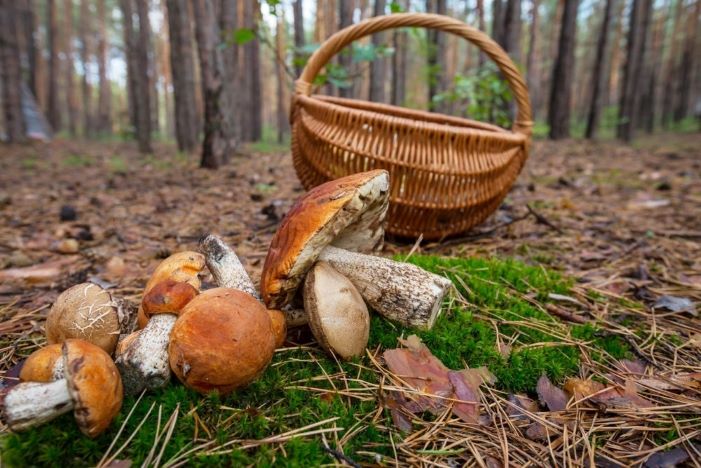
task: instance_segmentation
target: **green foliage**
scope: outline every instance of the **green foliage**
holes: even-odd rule
[[[258,440],[331,418],[339,418],[333,424],[347,431],[363,418],[377,412],[377,401],[342,397],[336,391],[337,387],[361,388],[361,381],[377,383],[377,377],[367,357],[351,362],[338,363],[317,348],[307,347],[276,352],[272,363],[261,377],[247,388],[224,397],[213,395],[203,397],[175,383],[165,389],[148,394],[137,404],[134,397],[126,398],[122,411],[108,432],[91,441],[80,434],[70,414],[29,432],[4,435],[0,441],[0,454],[4,466],[83,466],[96,464],[112,441],[121,425],[125,423],[125,430],[115,446],[120,446],[146,416],[146,421],[118,458],[141,464],[152,449],[157,433],[178,407],[179,414],[172,438],[164,450],[162,462],[166,462],[182,452],[213,438],[218,445],[234,440]],[[468,304],[460,306],[448,299],[443,314],[430,332],[407,329],[373,314],[369,349],[397,348],[397,337],[417,333],[437,357],[453,369],[486,365],[498,378],[497,387],[504,390],[533,392],[537,380],[544,372],[557,382],[577,372],[580,358],[578,348],[561,343],[562,334],[588,342],[601,353],[623,358],[629,354],[625,344],[600,334],[595,327],[588,325],[569,328],[538,308],[532,301],[546,302],[549,293],[567,294],[571,282],[549,270],[515,261],[492,258],[446,258],[430,256],[413,256],[409,261],[436,273],[448,275]],[[188,461],[187,466],[254,465],[316,466],[335,462],[324,449],[319,435],[290,439],[284,446],[284,454],[274,446],[266,445],[245,449],[237,442],[220,449],[196,451]],[[361,463],[372,463],[374,458],[361,452],[392,455],[392,443],[382,426],[392,425],[387,413],[374,422],[368,417],[344,447],[344,452]],[[517,335],[508,358],[502,355],[496,345],[497,328],[503,340]],[[327,379],[340,371],[351,377],[344,381]],[[546,323],[548,327],[532,328],[531,323]],[[127,415],[134,406],[134,414],[125,422]]]
[[[433,97],[433,104],[444,102],[453,102],[462,105],[466,101],[466,106],[462,113],[471,119],[489,122],[505,127],[511,127],[511,119],[509,108],[513,96],[506,80],[502,78],[496,66],[488,64],[477,70],[475,74],[467,75],[457,74],[454,79],[454,88],[438,94]],[[431,80],[437,75],[437,70],[430,71]]]
[[[88,167],[94,164],[93,159],[88,156],[84,155],[76,154],[71,154],[63,160],[63,165],[70,167]]]
[[[389,5],[389,6],[391,13],[400,13],[405,11],[401,4],[400,3],[396,1],[392,1]]]
[[[257,37],[256,33],[253,29],[247,28],[238,28],[228,32],[225,42],[225,45],[242,45],[253,40]]]

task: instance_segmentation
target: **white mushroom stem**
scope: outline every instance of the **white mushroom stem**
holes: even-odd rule
[[[446,278],[426,271],[414,265],[395,261],[386,258],[357,253],[327,245],[317,259],[328,262],[333,268],[346,277],[353,283],[370,307],[382,315],[403,325],[429,329],[433,326],[445,294],[452,283]]]
[[[134,395],[145,389],[154,389],[163,387],[169,382],[171,375],[168,357],[168,345],[171,332],[177,319],[176,314],[157,314],[151,317],[146,327],[141,330],[139,334],[123,353],[118,356],[115,362],[120,372],[125,392]]]
[[[4,399],[4,410],[6,423],[12,431],[20,431],[38,426],[70,411],[74,406],[74,402],[71,396],[65,378],[48,383],[28,382],[17,384],[8,392]]]
[[[217,236],[211,234],[200,240],[199,247],[201,252],[205,254],[206,265],[212,274],[216,284],[220,287],[236,289],[247,293],[260,301],[260,296],[248,274],[237,256],[232,249]]]

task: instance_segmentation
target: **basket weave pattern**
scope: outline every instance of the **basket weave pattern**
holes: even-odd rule
[[[406,13],[373,18],[349,27],[331,36],[312,56],[296,85],[291,114],[292,128],[292,151],[294,166],[303,186],[308,189],[331,179],[373,169],[385,169],[390,173],[391,189],[387,231],[398,236],[436,239],[464,232],[485,219],[498,207],[518,175],[528,155],[532,122],[527,89],[516,67],[503,50],[485,34],[457,20],[439,15]],[[515,122],[511,131],[489,124],[461,118],[357,100],[310,95],[312,82],[323,66],[344,47],[360,37],[390,28],[407,26],[434,28],[460,36],[474,43],[495,61],[510,84],[518,109]]]

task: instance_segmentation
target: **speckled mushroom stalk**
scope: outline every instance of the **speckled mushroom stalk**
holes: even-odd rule
[[[6,425],[13,431],[21,431],[38,426],[72,410],[81,431],[89,437],[95,437],[106,429],[121,407],[123,395],[121,381],[117,370],[108,354],[100,348],[84,340],[68,339],[62,344],[62,359],[65,373],[64,378],[48,382],[23,382],[11,388],[2,401]]]

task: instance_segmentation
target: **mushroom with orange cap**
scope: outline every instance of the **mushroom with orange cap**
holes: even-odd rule
[[[30,354],[26,359],[23,364],[19,374],[19,378],[21,382],[49,382],[63,378],[64,374],[62,354],[62,344],[49,344]]]
[[[2,404],[6,423],[11,430],[20,431],[38,426],[72,410],[81,432],[90,437],[95,437],[105,430],[120,410],[123,397],[122,385],[119,373],[109,355],[100,347],[80,339],[67,339],[61,346],[63,365],[65,374],[63,378],[44,383],[40,382],[23,382],[11,388],[4,397]]]
[[[431,328],[439,311],[442,300],[451,283],[448,279],[428,272],[414,265],[371,255],[382,246],[384,234],[383,223],[389,200],[389,176],[385,170],[374,170],[337,179],[315,187],[297,201],[287,214],[272,241],[264,264],[261,281],[261,292],[266,305],[271,308],[282,308],[291,306],[306,275],[317,261],[324,261],[340,274],[348,278],[371,308],[386,317],[407,326]]]

